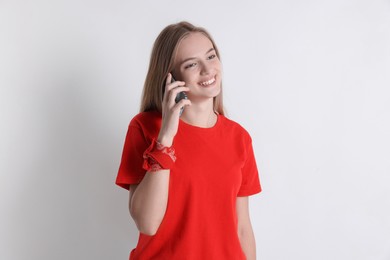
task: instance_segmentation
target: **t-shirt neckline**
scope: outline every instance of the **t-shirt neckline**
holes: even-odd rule
[[[202,127],[189,124],[180,119],[179,120],[179,125],[182,127],[199,131],[209,132],[213,131],[218,128],[218,127],[221,123],[221,115],[217,113],[216,112],[217,118],[217,120],[213,126],[209,127]]]

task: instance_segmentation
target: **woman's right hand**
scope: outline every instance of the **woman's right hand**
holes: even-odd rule
[[[191,101],[187,99],[183,99],[176,103],[175,100],[176,97],[179,92],[186,91],[186,92],[190,90],[189,88],[184,86],[186,82],[180,81],[176,81],[171,83],[172,79],[171,73],[169,73],[166,80],[165,91],[162,103],[162,122],[161,127],[157,141],[165,146],[170,147],[177,132],[179,123],[180,111],[182,107],[191,105]]]

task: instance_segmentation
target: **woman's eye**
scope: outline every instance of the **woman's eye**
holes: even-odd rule
[[[214,54],[211,55],[207,58],[210,60],[216,58],[216,55]]]
[[[187,65],[186,64],[185,69],[190,68],[196,66],[196,63],[192,63]]]

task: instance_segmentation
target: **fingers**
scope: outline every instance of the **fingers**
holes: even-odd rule
[[[173,80],[173,77],[171,73],[168,73],[168,75],[166,79],[165,88],[165,90],[166,92],[170,90],[176,86],[176,87],[180,85],[184,85],[184,82],[182,81],[177,81]]]
[[[182,107],[189,106],[191,106],[191,101],[188,99],[184,99],[180,100],[177,104],[176,103],[172,109],[175,113],[179,113]]]
[[[163,99],[163,108],[166,112],[171,111],[171,113],[175,114],[179,114],[180,109],[185,106],[189,106],[191,105],[191,101],[190,100],[186,100],[184,99],[176,103],[175,100],[177,96],[180,92],[187,92],[191,89],[185,86],[185,82],[181,81],[172,81],[173,78],[171,73],[169,73],[167,77],[166,82],[165,91]]]
[[[167,85],[166,86],[165,91],[166,93],[170,91],[175,88],[182,86],[186,85],[185,84],[185,82],[181,81],[176,81],[172,83],[170,83]]]
[[[181,81],[175,81],[171,83],[169,83],[172,78],[172,76],[169,72],[166,82],[166,84],[167,84],[165,88],[164,99],[163,97],[164,102],[168,104],[169,106],[173,106],[175,104],[174,100],[175,100],[178,93],[183,92],[187,92],[191,90],[189,88],[185,86],[185,82]]]
[[[172,74],[170,73],[169,72],[166,80],[166,86],[170,84],[172,81]]]
[[[175,102],[177,96],[178,96],[180,92],[188,92],[191,90],[187,87],[183,87],[185,86],[181,87],[177,87],[171,90],[168,94],[168,103],[172,105],[177,102]]]
[[[169,73],[166,80],[164,95],[163,100],[164,101],[166,102],[169,97],[169,94],[171,90],[180,86],[184,86],[185,84],[185,82],[181,81],[177,81],[171,82],[173,78],[171,73]]]

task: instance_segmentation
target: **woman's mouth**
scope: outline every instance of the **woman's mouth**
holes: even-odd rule
[[[200,85],[206,87],[213,84],[216,80],[214,76],[212,79],[199,83]]]

